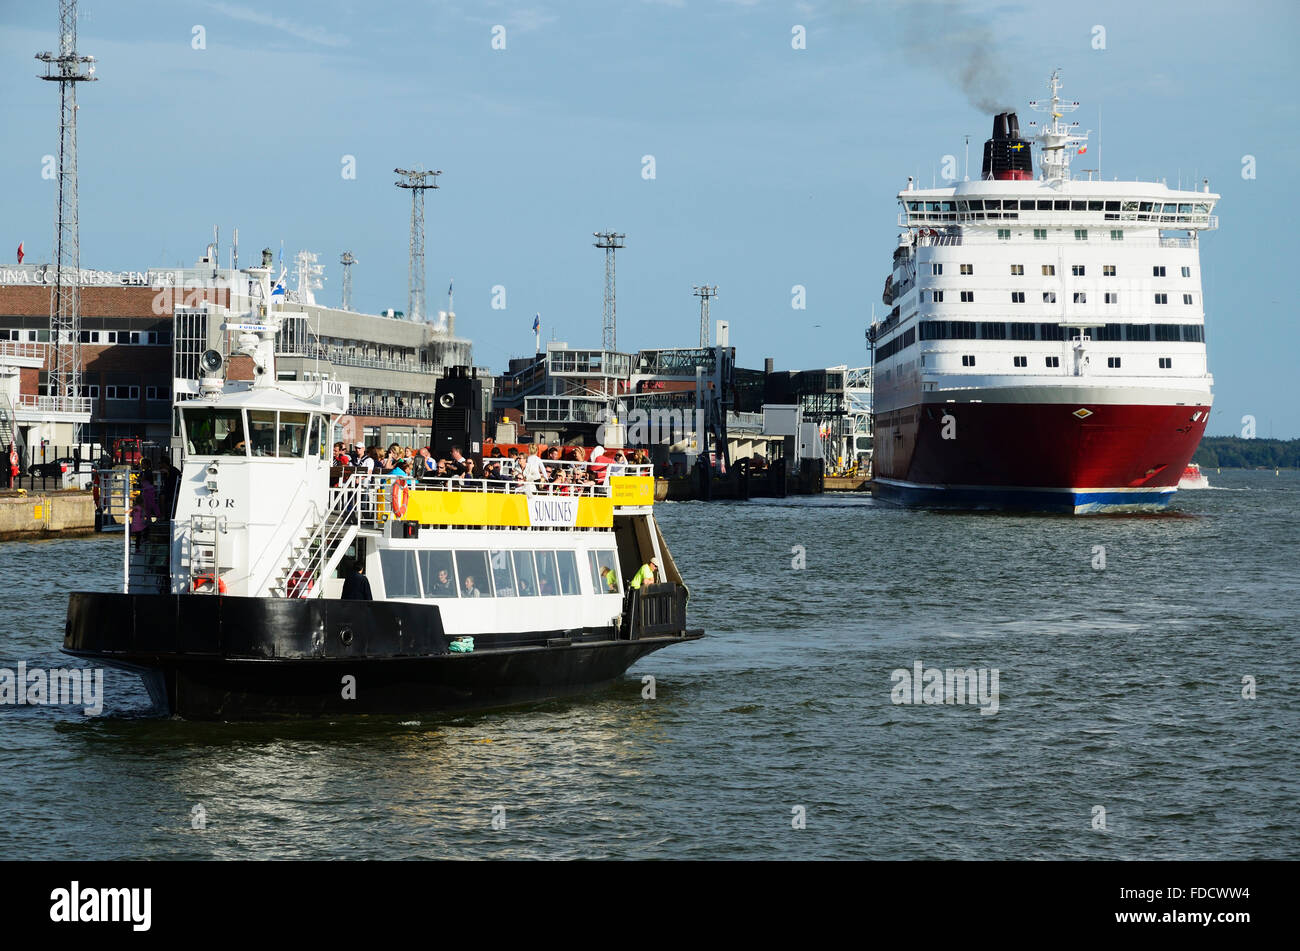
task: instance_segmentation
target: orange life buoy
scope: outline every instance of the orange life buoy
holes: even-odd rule
[[[398,478],[393,483],[391,493],[391,508],[395,517],[402,518],[406,512],[410,491],[404,479]]]
[[[194,577],[192,589],[197,592],[202,584],[212,585],[214,579],[212,574],[201,574]],[[227,587],[224,579],[218,576],[216,582],[218,592],[223,595],[227,593]]]

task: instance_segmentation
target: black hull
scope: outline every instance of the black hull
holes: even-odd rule
[[[140,673],[159,711],[192,719],[241,720],[362,714],[404,714],[481,710],[572,696],[617,680],[636,660],[664,646],[701,637],[701,632],[620,632],[610,629],[475,635],[476,651],[466,654],[451,653],[437,606],[397,602],[268,599],[187,595],[131,595],[76,592],[70,598],[64,653]]]

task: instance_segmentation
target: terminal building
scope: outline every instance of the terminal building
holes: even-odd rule
[[[54,357],[50,336],[50,269],[40,264],[0,268],[0,443],[13,442],[25,459],[38,459],[37,447],[97,443],[108,448],[119,438],[138,438],[165,448],[172,434],[172,379],[199,377],[198,356],[209,347],[230,356],[237,333],[221,330],[226,315],[250,310],[254,290],[246,272],[215,266],[215,249],[211,248],[192,268],[162,268],[119,272],[82,270],[80,293],[80,394],[75,400],[49,394],[48,373]],[[349,382],[349,416],[336,438],[364,444],[427,445],[436,382],[450,366],[472,366],[472,343],[454,334],[454,314],[444,314],[442,323],[407,321],[397,311],[388,316],[358,313],[316,304],[309,277],[300,269],[298,286],[286,292],[291,309],[305,315],[287,320],[278,344],[277,374],[285,380],[337,379]],[[491,378],[482,368],[476,374],[484,389],[483,407],[491,409]],[[231,359],[232,379],[252,372],[246,357]]]

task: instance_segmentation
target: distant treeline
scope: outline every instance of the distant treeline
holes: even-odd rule
[[[1300,468],[1300,439],[1287,440],[1231,437],[1204,437],[1192,460],[1203,467],[1272,468]]]

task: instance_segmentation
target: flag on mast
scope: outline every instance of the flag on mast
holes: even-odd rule
[[[540,330],[540,313],[536,313],[534,322],[532,326],[532,330],[537,334]]]
[[[24,257],[24,242],[20,241],[17,250],[17,263],[22,264]]]

